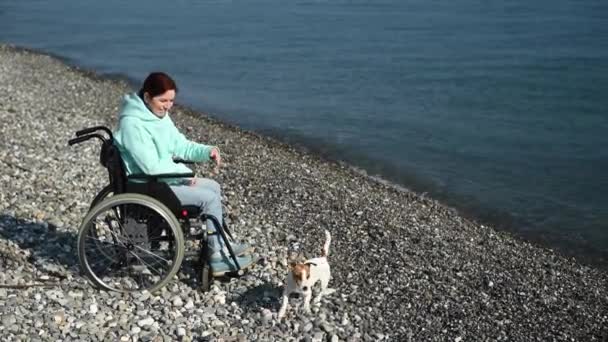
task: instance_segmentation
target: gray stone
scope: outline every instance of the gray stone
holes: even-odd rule
[[[308,322],[304,325],[303,330],[303,332],[307,333],[312,330],[313,326],[313,323],[312,322]]]
[[[172,299],[172,305],[176,307],[180,307],[183,306],[183,302],[181,298],[182,297],[176,296]]]
[[[315,332],[312,339],[313,342],[321,342],[323,341],[324,333],[320,332]]]
[[[148,317],[143,319],[142,319],[137,322],[137,325],[140,327],[148,326],[152,325],[155,321],[152,317]]]

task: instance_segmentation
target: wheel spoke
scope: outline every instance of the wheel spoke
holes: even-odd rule
[[[158,271],[158,270],[148,263],[141,257],[132,251],[130,251],[130,254],[134,256],[139,260],[140,260],[142,264],[145,264],[145,266],[150,268],[156,272],[158,274],[156,275],[162,276],[162,273]],[[158,262],[155,264],[159,264]]]
[[[113,242],[105,240],[102,240],[98,238],[90,236],[87,236],[87,239],[90,240],[97,241],[107,245],[110,245],[116,247],[126,248],[127,247],[123,244],[118,243],[120,242]]]
[[[148,254],[149,255],[162,260],[163,261],[167,263],[170,263],[170,260],[168,260],[146,249],[142,248],[139,246],[135,245],[134,247],[139,250]]]

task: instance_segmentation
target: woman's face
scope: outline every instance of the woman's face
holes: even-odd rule
[[[175,90],[168,90],[162,94],[152,97],[148,93],[144,93],[144,100],[149,108],[154,114],[160,118],[163,118],[171,108],[173,106],[176,93]]]

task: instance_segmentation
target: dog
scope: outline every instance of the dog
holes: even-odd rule
[[[330,268],[327,258],[329,254],[329,248],[331,240],[330,231],[325,231],[326,240],[323,247],[321,257],[309,259],[302,263],[290,262],[290,270],[285,281],[282,297],[282,304],[278,314],[278,319],[283,318],[286,312],[288,304],[288,298],[291,293],[299,293],[303,295],[303,308],[305,312],[310,313],[310,304],[312,296],[312,288],[319,280],[321,284],[321,292],[315,297],[314,304],[319,303],[323,295],[332,294],[335,290],[327,288],[331,277]]]

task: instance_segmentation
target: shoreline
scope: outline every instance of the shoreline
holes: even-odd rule
[[[64,142],[77,130],[95,124],[115,124],[118,101],[129,82],[114,80],[71,66],[48,54],[0,45],[0,90],[9,95],[7,101],[0,104],[0,133],[7,138],[0,146],[0,163],[6,171],[0,182],[0,254],[8,260],[0,264],[3,270],[0,283],[26,282],[44,277],[57,279],[61,286],[50,291],[41,288],[0,290],[0,303],[15,310],[11,315],[25,318],[19,331],[14,331],[4,322],[1,335],[44,330],[54,339],[83,334],[111,339],[167,335],[170,339],[239,336],[249,340],[295,340],[299,337],[332,340],[533,340],[600,340],[607,337],[608,275],[604,271],[587,266],[462,217],[458,212],[432,199],[358,173],[352,167],[308,153],[280,141],[220,121],[180,105],[171,116],[187,137],[219,145],[226,156],[226,166],[216,178],[222,184],[229,218],[239,235],[265,252],[263,263],[245,277],[225,284],[217,283],[210,294],[200,294],[186,281],[173,281],[162,294],[126,297],[93,289],[78,273],[78,266],[74,259],[73,237],[93,195],[106,179],[97,159],[98,148],[95,144],[69,149]],[[323,228],[332,229],[332,279],[330,286],[338,289],[337,294],[324,299],[315,316],[290,313],[288,321],[278,322],[272,316],[278,305],[280,286],[286,270],[283,262],[294,242],[299,242],[303,251],[312,254]],[[131,328],[131,323],[152,317],[158,327]],[[59,311],[73,320],[61,325],[54,319]],[[36,316],[53,317],[38,328]],[[97,328],[83,322],[89,318],[103,323]],[[196,173],[207,174],[207,165],[199,165]],[[175,296],[190,306],[173,305]],[[36,311],[41,299],[45,305]]]
[[[506,211],[496,208],[484,208],[481,202],[469,198],[464,201],[462,195],[444,193],[438,190],[435,184],[410,172],[405,175],[399,175],[391,170],[392,175],[385,176],[377,173],[371,173],[362,166],[352,164],[348,161],[337,158],[338,152],[324,152],[320,146],[309,146],[298,137],[292,138],[282,135],[277,132],[258,132],[240,128],[236,122],[225,121],[216,115],[192,105],[177,103],[175,107],[189,113],[195,118],[201,116],[206,120],[244,134],[250,134],[267,139],[272,143],[285,145],[302,153],[317,157],[321,161],[338,164],[351,169],[356,173],[368,178],[396,189],[425,195],[429,194],[431,198],[440,202],[447,207],[454,208],[462,216],[471,221],[495,228],[525,242],[534,244],[541,248],[550,249],[566,258],[574,258],[578,262],[593,267],[608,271],[608,251],[593,245],[587,240],[580,239],[575,243],[569,238],[577,238],[571,233],[567,236],[562,234],[554,235],[548,231],[532,229],[532,230],[520,228],[528,223],[524,220],[518,219]],[[110,80],[125,84],[134,89],[137,85],[137,81],[121,73],[100,73],[92,69],[80,66],[78,61],[51,52],[8,44],[1,44],[10,49],[34,54],[47,55],[60,61],[71,69],[95,80]],[[363,164],[374,164],[371,159]]]

